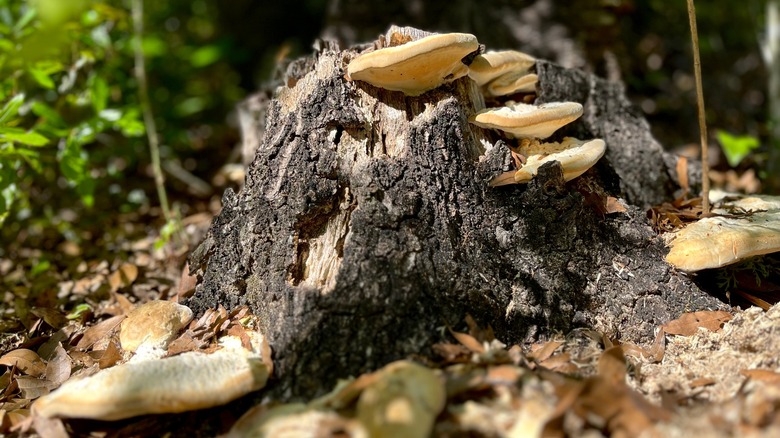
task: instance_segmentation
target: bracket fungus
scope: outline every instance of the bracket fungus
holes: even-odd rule
[[[547,162],[558,161],[563,169],[564,180],[569,181],[581,175],[595,164],[604,154],[606,150],[606,143],[600,139],[596,139],[585,141],[570,137],[566,137],[560,142],[542,143],[537,140],[523,139],[517,149],[518,153],[526,158],[525,164],[517,170],[504,173],[491,181],[491,186],[497,186],[515,183],[527,183],[535,176],[541,166]]]
[[[241,340],[232,336],[227,336],[221,340],[225,347],[213,353],[189,352],[173,357],[124,364],[102,370],[91,376],[76,380],[69,380],[56,390],[36,400],[32,407],[34,414],[44,417],[60,417],[83,418],[113,421],[146,414],[177,413],[221,405],[264,387],[270,373],[261,356],[263,338],[258,333],[248,332],[254,351],[250,352],[241,347]]]
[[[469,77],[475,81],[489,96],[501,96],[521,92],[534,92],[538,77],[530,71],[536,61],[532,56],[516,51],[508,50],[506,51],[489,52],[475,57],[473,61],[469,66]]]
[[[722,267],[751,257],[769,254],[780,251],[780,196],[754,195],[734,201],[724,202],[721,208],[713,210],[714,214],[727,214],[735,209],[751,212],[743,217],[725,216],[707,217],[686,226],[668,237],[670,250],[665,260],[682,271],[691,272]],[[718,193],[713,193],[710,198],[718,199]]]
[[[533,105],[521,103],[509,102],[505,106],[498,108],[489,108],[478,111],[472,118],[471,122],[479,127],[499,130],[514,138],[536,138],[543,139],[552,135],[556,130],[580,117],[583,113],[583,108],[581,104],[574,102],[554,102],[538,105]]]
[[[383,48],[360,55],[351,61],[347,68],[348,79],[367,82],[372,85],[394,91],[400,91],[411,96],[417,96],[468,74],[468,68],[461,60],[480,49],[479,43],[474,35],[461,33],[433,34],[432,35],[396,46]]]
[[[135,352],[143,344],[150,348],[164,350],[178,332],[190,322],[193,316],[192,310],[183,305],[171,301],[161,300],[154,300],[137,307],[130,312],[126,319],[122,321],[119,339],[123,350]]]
[[[469,66],[469,77],[475,81],[479,86],[485,85],[498,78],[508,74],[513,75],[530,73],[530,69],[536,62],[536,58],[521,52],[508,50],[506,51],[491,51],[475,57],[473,61]]]

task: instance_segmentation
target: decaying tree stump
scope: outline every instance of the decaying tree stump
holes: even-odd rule
[[[189,262],[201,280],[190,304],[197,313],[220,303],[229,308],[246,303],[259,315],[274,350],[277,394],[290,397],[309,396],[326,391],[337,378],[355,375],[411,354],[429,355],[431,344],[446,337],[444,327],[461,325],[467,312],[484,326],[491,325],[504,343],[519,343],[586,326],[630,342],[649,342],[655,327],[688,310],[725,307],[663,261],[665,247],[650,228],[644,212],[649,205],[672,197],[675,188],[672,161],[651,136],[647,123],[627,101],[620,85],[540,60],[536,68],[539,77],[538,102],[567,100],[583,103],[586,115],[553,137],[604,138],[608,151],[598,165],[576,180],[564,184],[559,164],[546,165],[530,184],[492,188],[486,182],[498,173],[510,169],[511,157],[499,134],[472,126],[467,119],[485,104],[473,81],[465,77],[415,98],[344,79],[345,65],[358,53],[328,44],[309,60],[300,62],[301,75],[289,79],[270,104],[263,137],[240,193],[225,192],[223,209]],[[627,212],[606,214],[598,206],[606,194],[623,197],[629,203]]]

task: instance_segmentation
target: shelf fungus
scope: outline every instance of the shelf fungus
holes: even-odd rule
[[[472,118],[471,122],[479,127],[499,130],[514,138],[534,138],[543,139],[548,137],[561,127],[579,118],[583,113],[583,108],[581,104],[574,102],[554,102],[538,105],[510,102],[507,105],[499,108],[489,108],[478,111]]]
[[[102,370],[91,376],[76,380],[69,380],[56,390],[36,400],[32,407],[33,413],[45,417],[60,417],[83,418],[113,421],[146,414],[176,413],[221,405],[265,386],[270,371],[261,356],[262,347],[258,344],[264,341],[258,333],[248,332],[254,351],[246,351],[237,337],[227,336],[222,339],[223,348],[213,353],[189,352],[174,357],[124,364]]]
[[[358,56],[350,62],[347,68],[347,76],[349,80],[363,81],[375,86],[394,91],[400,91],[408,95],[417,96],[468,74],[468,68],[461,60],[480,49],[477,39],[474,35],[461,33],[433,34],[432,35],[396,46],[383,48]]]
[[[665,260],[682,271],[690,272],[718,268],[757,256],[780,252],[780,196],[753,195],[726,202],[712,213],[723,216],[708,217],[690,224],[666,238],[671,249]],[[740,216],[733,213],[741,211],[749,213]],[[713,199],[717,199],[716,195],[711,195]]]
[[[193,315],[191,310],[185,306],[171,301],[161,300],[154,300],[139,306],[131,311],[121,325],[120,336],[120,344],[124,350],[134,352],[144,345],[150,348],[164,350],[173,339],[177,333],[191,321]]]
[[[525,158],[525,162],[518,170],[506,172],[490,181],[491,186],[497,186],[518,183],[527,183],[535,176],[540,166],[548,162],[557,161],[562,165],[564,181],[569,181],[581,175],[595,164],[604,154],[606,150],[606,143],[600,139],[596,139],[584,141],[571,137],[566,137],[560,142],[542,143],[538,140],[522,139],[517,149],[517,153]]]
[[[536,61],[533,57],[521,52],[508,50],[504,51],[490,52],[477,56],[469,66],[469,77],[475,81],[488,96],[502,96],[520,92],[527,93],[535,91],[538,76],[530,72]]]

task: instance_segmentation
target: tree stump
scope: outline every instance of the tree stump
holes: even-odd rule
[[[646,122],[626,100],[621,85],[543,61],[537,62],[538,102],[575,101],[584,104],[585,116],[552,137],[604,138],[608,146],[605,158],[583,176],[565,184],[559,164],[546,165],[530,184],[491,188],[486,182],[512,164],[501,135],[472,126],[467,119],[485,105],[477,86],[466,77],[414,98],[345,79],[345,67],[358,51],[325,44],[313,57],[297,64],[300,74],[288,79],[269,105],[265,131],[240,193],[225,192],[222,212],[216,217],[204,242],[192,255],[189,263],[198,274],[197,292],[188,304],[197,312],[221,304],[228,308],[248,304],[259,317],[274,351],[276,395],[285,398],[309,397],[327,391],[337,379],[371,370],[404,356],[431,354],[431,344],[446,338],[446,326],[460,326],[468,313],[484,326],[491,325],[500,340],[509,344],[535,340],[587,326],[622,340],[642,343],[652,339],[654,328],[688,310],[726,308],[664,262],[665,247],[647,223],[645,207],[672,197],[675,186],[673,161],[652,137]],[[607,214],[598,205],[608,195],[624,197],[628,204],[627,212]]]

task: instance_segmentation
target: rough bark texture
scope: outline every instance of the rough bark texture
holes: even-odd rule
[[[231,307],[246,303],[260,316],[275,353],[277,395],[296,397],[322,393],[338,378],[376,368],[399,357],[429,353],[431,344],[445,337],[443,327],[459,325],[468,312],[482,325],[490,324],[504,343],[519,343],[584,325],[634,343],[650,341],[655,327],[688,310],[724,307],[662,261],[666,249],[647,224],[643,208],[672,196],[675,186],[660,146],[652,139],[647,124],[627,102],[619,85],[542,61],[537,66],[540,82],[538,101],[573,100],[585,104],[585,116],[555,136],[603,137],[609,147],[605,158],[582,177],[564,185],[558,164],[545,166],[531,185],[490,188],[486,182],[499,171],[509,169],[510,157],[498,134],[471,126],[467,119],[485,103],[468,77],[415,98],[344,80],[344,67],[356,53],[331,46],[323,48],[315,58],[298,64],[306,74],[282,87],[270,105],[265,132],[241,193],[225,192],[222,212],[215,220],[205,241],[191,257],[190,266],[199,270],[200,284],[189,304],[197,311],[220,304]],[[604,215],[587,200],[604,191],[623,197],[630,203],[628,213]]]

